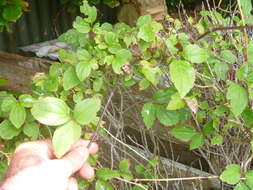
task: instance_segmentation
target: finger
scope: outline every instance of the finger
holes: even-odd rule
[[[72,177],[70,178],[69,179],[68,186],[67,190],[78,190],[78,184],[76,179]]]
[[[54,157],[53,150],[53,148],[51,140],[41,140],[39,141],[34,141],[23,143],[18,146],[15,151],[15,154],[19,154],[21,152],[27,152],[31,154],[33,154],[45,159],[50,159]]]
[[[79,171],[79,175],[84,178],[86,179],[90,179],[94,177],[95,172],[93,167],[91,167],[89,163],[85,162],[82,167]]]
[[[68,174],[69,176],[76,172],[76,171],[80,170],[82,166],[87,159],[89,155],[88,149],[87,148],[83,146],[80,146],[76,148],[67,153],[64,157],[59,160],[61,160],[65,162],[65,167],[67,168],[71,167],[71,173]]]
[[[81,139],[78,141],[73,145],[72,144],[71,150],[77,148],[78,146],[82,146],[87,147],[90,142],[89,140],[83,140]],[[92,143],[90,147],[89,148],[89,152],[90,154],[94,154],[97,153],[98,149],[99,149],[97,144],[96,143]]]

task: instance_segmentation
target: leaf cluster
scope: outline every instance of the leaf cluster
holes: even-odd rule
[[[24,10],[26,10],[28,6],[28,3],[24,0],[0,0],[0,32],[2,31],[5,26],[7,30],[10,31],[9,24],[10,23],[16,22],[21,16]]]

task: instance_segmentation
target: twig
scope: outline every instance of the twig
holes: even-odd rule
[[[119,83],[119,81],[117,81],[113,89],[110,94],[106,104],[102,113],[101,117],[100,117],[98,122],[96,128],[95,132],[90,141],[87,147],[89,149],[92,143],[96,141],[98,133],[100,126],[101,121],[102,121],[105,114],[108,106],[109,106],[109,102],[110,103],[113,96],[115,92],[118,87]]]
[[[247,63],[248,59],[248,38],[246,29],[245,27],[243,31],[244,33],[244,38],[246,50],[246,60],[245,60]],[[239,8],[243,24],[244,26],[246,24],[245,19],[245,17],[242,10],[242,6],[240,0],[237,0],[237,1]]]
[[[104,131],[108,134],[115,140],[121,144],[126,147],[130,150],[137,154],[139,156],[144,160],[148,162],[149,164],[150,160],[149,160],[142,155],[137,151],[135,150],[129,145],[125,143],[117,138],[111,133],[106,128],[102,127]]]
[[[251,154],[251,155],[245,162],[243,168],[245,173],[247,171],[247,167],[249,163],[250,163],[253,158],[253,154]]]
[[[114,178],[116,179],[124,182],[138,186],[145,190],[147,190],[147,188],[141,184],[134,182],[133,181],[124,179],[119,177]]]
[[[7,164],[9,165],[11,159],[9,155],[11,155],[11,153],[7,153],[0,150],[0,153],[4,155],[7,159]]]
[[[144,181],[151,182],[156,182],[154,181],[162,182],[177,181],[184,181],[195,180],[210,179],[217,179],[220,177],[218,176],[214,175],[216,176],[205,176],[189,177],[176,178],[172,178],[156,179],[133,179],[132,181],[136,182],[134,183],[139,182],[146,182]]]
[[[208,30],[208,31],[201,35],[197,38],[197,41],[204,37],[210,33],[218,31],[234,30],[250,29],[253,29],[253,25],[247,25],[243,26],[236,26],[220,27],[212,28]]]

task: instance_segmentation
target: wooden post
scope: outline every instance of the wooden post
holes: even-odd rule
[[[44,59],[37,58],[31,57],[26,57],[15,54],[0,51],[0,79],[3,79],[7,81],[3,86],[0,86],[0,90],[13,91],[25,93],[31,93],[31,89],[30,91],[29,88],[30,83],[36,72],[45,72],[48,68],[49,66],[52,62],[48,60]]]
[[[118,13],[117,17],[119,21],[123,22],[131,26],[133,26],[135,25],[138,18],[143,15],[147,15],[147,14],[151,15],[154,20],[157,21],[162,20],[167,13],[167,8],[165,0],[132,0],[127,3],[123,4],[119,10]]]

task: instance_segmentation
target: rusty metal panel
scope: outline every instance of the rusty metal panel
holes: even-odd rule
[[[10,34],[6,31],[0,33],[0,50],[11,52],[19,52],[18,47],[45,41],[54,39],[67,30],[72,27],[72,23],[74,19],[79,13],[71,13],[67,12],[67,6],[59,3],[59,0],[28,0],[29,6],[30,11],[24,13],[22,17],[16,23],[11,25],[12,32]]]

